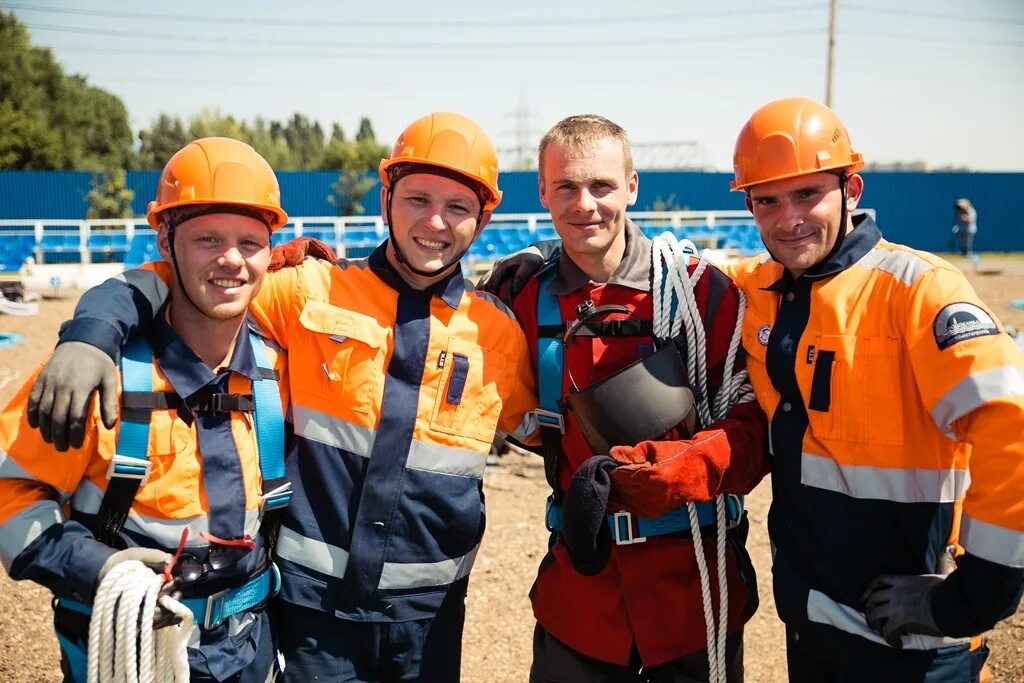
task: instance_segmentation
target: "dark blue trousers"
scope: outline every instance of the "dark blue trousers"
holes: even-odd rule
[[[277,607],[280,649],[285,661],[284,682],[289,683],[329,682],[334,683],[390,683],[402,681],[421,681],[425,683],[458,683],[460,679],[463,628],[465,615],[465,591],[453,590],[448,594],[434,618],[402,622],[359,622],[341,619],[329,614],[280,601]]]
[[[929,651],[913,650],[899,650],[873,642],[828,626],[812,624],[798,628],[787,627],[787,655],[790,683],[977,683],[989,650],[983,645],[972,652],[966,644]]]

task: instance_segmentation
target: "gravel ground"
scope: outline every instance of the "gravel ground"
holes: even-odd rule
[[[526,596],[547,540],[541,515],[547,491],[539,458],[510,452],[488,470],[484,487],[487,500],[488,530],[474,570],[468,598],[468,613],[463,660],[464,681],[484,683],[527,681],[533,620]],[[0,570],[0,638],[5,656],[0,657],[0,682],[33,683],[60,680],[57,649],[51,626],[48,592],[28,582],[14,583]],[[745,646],[748,683],[785,681],[784,631],[776,618],[770,588],[770,556],[765,525],[771,490],[766,481],[747,499],[751,523],[749,547],[759,576],[761,608],[747,627]],[[0,349],[0,401],[9,400],[55,342],[57,328],[72,312],[74,299],[41,301],[39,316],[27,318],[0,316],[0,330],[22,334],[24,343]],[[980,295],[1004,321],[1024,331],[1024,311],[1009,308],[1009,300],[1024,297],[1024,258],[984,257],[979,273],[968,273]],[[1024,609],[990,633],[990,664],[997,682],[1024,682]]]

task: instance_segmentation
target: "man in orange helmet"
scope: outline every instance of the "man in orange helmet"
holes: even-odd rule
[[[280,641],[287,681],[459,681],[466,586],[485,526],[481,484],[489,448],[497,433],[528,441],[533,432],[534,382],[523,335],[510,312],[491,296],[475,291],[461,275],[460,258],[483,229],[501,198],[495,147],[477,124],[456,113],[434,113],[412,122],[400,136],[389,159],[381,161],[381,203],[391,237],[365,260],[313,261],[272,273],[251,311],[275,341],[288,350],[294,434],[287,463],[295,491],[278,537],[275,555],[283,576],[279,604]],[[147,306],[133,301],[161,288],[149,271],[132,271],[125,282],[110,281],[85,294],[63,338],[96,341],[96,329],[118,333],[102,347],[110,354],[144,320]],[[70,381],[58,372],[44,373],[46,382],[39,395],[61,391],[60,382],[84,396],[96,385],[96,375]],[[52,412],[53,399],[40,402],[40,414]],[[55,422],[66,422],[67,411],[59,411]]]
[[[1024,439],[1024,361],[1001,325],[958,270],[933,255],[884,240],[870,215],[852,214],[863,194],[862,156],[853,150],[846,127],[829,108],[808,99],[783,99],[756,110],[741,132],[735,147],[733,189],[743,191],[768,252],[727,269],[748,296],[743,336],[751,382],[771,425],[773,503],[769,517],[776,605],[786,626],[790,681],[977,681],[988,651],[975,637],[1015,611],[1024,587]]]
[[[96,590],[115,566],[135,559],[174,578],[163,587],[176,590],[196,618],[188,650],[191,680],[263,683],[274,670],[275,652],[266,605],[280,581],[269,555],[276,509],[286,504],[289,492],[284,475],[283,414],[287,398],[284,359],[246,326],[246,309],[261,287],[270,261],[270,233],[285,223],[276,177],[267,162],[245,143],[223,138],[206,138],[189,143],[168,161],[147,217],[158,233],[158,248],[173,272],[167,297],[149,328],[126,348],[122,378],[111,377],[117,431],[103,424],[98,410],[87,412],[83,442],[64,456],[55,453],[26,422],[30,380],[0,415],[0,558],[12,579],[32,579],[54,592],[54,624],[60,644],[65,681],[84,683],[91,609]],[[152,626],[168,627],[167,611]]]
[[[518,287],[506,282],[518,259],[499,261],[486,284],[506,297],[527,335],[538,380],[545,469],[552,492],[544,518],[552,538],[530,594],[536,619],[530,680],[534,683],[737,681],[743,680],[743,628],[757,607],[756,580],[744,545],[748,526],[739,495],[750,491],[766,473],[766,420],[742,380],[742,359],[735,356],[741,301],[737,288],[714,266],[687,256],[665,267],[652,243],[625,214],[640,190],[628,137],[623,127],[598,115],[575,115],[556,123],[539,145],[539,194],[561,239],[560,254]],[[688,330],[670,331],[659,284],[675,271],[691,285],[692,308],[679,301],[673,305],[693,312]],[[718,414],[688,415],[685,405],[720,404]],[[672,360],[693,370],[694,378],[672,372]]]

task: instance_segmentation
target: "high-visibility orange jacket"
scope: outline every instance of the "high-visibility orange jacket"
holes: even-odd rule
[[[788,624],[823,623],[880,643],[885,641],[866,625],[860,597],[870,581],[880,574],[934,574],[937,558],[949,544],[962,547],[957,569],[933,595],[932,610],[942,632],[955,639],[983,632],[1016,608],[1024,579],[1024,360],[994,315],[983,304],[960,271],[935,256],[885,241],[870,217],[860,217],[835,255],[795,280],[766,254],[727,269],[748,296],[743,338],[753,388],[771,423],[773,502],[768,524],[775,551],[773,575],[778,613]],[[950,639],[914,636],[904,639],[906,648],[931,649],[951,643]]]
[[[242,584],[268,563],[262,533],[262,479],[255,422],[251,413],[157,408],[150,414],[149,445],[150,472],[135,496],[122,532],[128,544],[157,548],[174,553],[186,528],[190,532],[183,552],[206,564],[210,534],[221,539],[253,538],[254,550],[230,549],[237,561],[206,573],[202,583],[181,585],[184,597],[201,597]],[[0,415],[0,559],[12,578],[36,580],[64,600],[91,604],[100,567],[115,550],[96,539],[98,516],[108,483],[108,472],[117,442],[117,431],[104,428],[96,406],[89,417],[82,447],[58,454],[26,421],[27,396],[35,378],[34,374]],[[153,353],[153,392],[176,393],[187,404],[209,392],[251,395],[253,382],[261,377],[246,330],[239,335],[228,367],[214,373],[194,354],[161,316],[147,334]],[[268,640],[259,631],[270,627],[265,614],[239,613],[189,654],[193,672],[224,678],[245,667],[257,653],[237,645],[248,637],[254,643]],[[279,386],[283,404],[288,404],[284,359],[268,344],[271,361],[280,374]]]
[[[523,335],[510,311],[489,294],[475,291],[458,272],[424,291],[410,288],[387,261],[384,243],[367,260],[311,261],[270,274],[250,309],[269,334],[288,351],[294,436],[286,466],[295,490],[278,538],[276,554],[282,573],[281,599],[346,618],[367,621],[398,621],[432,617],[453,585],[464,585],[474,561],[485,525],[481,486],[488,452],[497,432],[528,441],[533,431],[534,381]],[[166,286],[153,273],[159,263],[87,291],[62,339],[86,340],[110,351],[146,312],[137,310],[132,291],[159,302]]]
[[[645,666],[654,666],[706,648],[706,634],[700,581],[693,539],[688,532],[648,537],[643,543],[612,545],[610,561],[596,574],[587,577],[574,567],[561,534],[553,535],[550,549],[542,561],[530,596],[538,623],[557,639],[578,652],[602,661],[626,666],[635,647]],[[538,363],[538,287],[546,286],[557,298],[561,322],[575,321],[577,307],[589,300],[598,306],[619,305],[630,311],[627,317],[647,324],[646,333],[576,335],[563,351],[563,396],[570,392],[569,371],[578,387],[585,387],[653,353],[653,296],[651,291],[652,245],[632,222],[626,225],[626,250],[621,264],[607,283],[593,283],[567,256],[561,255],[553,281],[546,285],[535,276],[513,299],[513,308],[527,336],[534,342],[530,358]],[[752,402],[736,406],[730,414],[737,431],[744,431],[751,448],[743,452],[702,453],[693,457],[693,468],[714,473],[706,478],[708,488],[693,500],[708,500],[719,493],[748,493],[766,473],[765,419]],[[717,392],[737,314],[738,292],[725,276],[709,265],[695,286],[696,303],[702,318],[707,317],[707,363],[709,388]],[[729,598],[728,633],[736,633],[751,616],[758,597],[743,538],[730,536],[726,558]],[[559,494],[566,490],[574,472],[594,454],[570,411],[566,411],[558,470]],[[713,531],[705,531],[704,545],[710,576],[718,577]],[[714,611],[719,614],[717,580],[712,580]],[[730,449],[724,439],[719,449]],[[730,463],[737,463],[734,477]]]

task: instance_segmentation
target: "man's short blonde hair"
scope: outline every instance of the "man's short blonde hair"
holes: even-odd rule
[[[558,122],[543,136],[539,144],[538,169],[543,178],[544,155],[548,145],[555,144],[576,152],[589,150],[600,140],[611,139],[619,143],[622,149],[626,175],[632,174],[634,169],[630,143],[627,132],[619,125],[602,116],[591,114],[584,114],[570,116]]]

